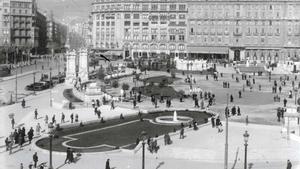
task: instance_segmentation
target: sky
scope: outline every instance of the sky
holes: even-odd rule
[[[90,11],[91,4],[93,0],[37,0],[38,6],[41,12],[42,11],[49,11],[49,13],[52,9],[55,18],[56,18],[60,20],[66,19],[64,20],[67,22],[70,20],[81,18],[87,19],[88,16]]]

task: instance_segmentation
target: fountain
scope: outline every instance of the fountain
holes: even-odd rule
[[[176,110],[175,112],[174,110],[173,119],[174,122],[178,121],[177,114]]]
[[[170,125],[174,125],[185,124],[183,125],[190,124],[192,122],[193,118],[185,116],[177,116],[177,111],[174,111],[173,116],[162,116],[155,118],[154,122],[160,124]]]

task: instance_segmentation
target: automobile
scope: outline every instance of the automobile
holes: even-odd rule
[[[63,83],[65,81],[65,77],[61,75],[58,75],[51,78],[52,79],[52,83],[55,84]]]
[[[49,88],[50,86],[50,82],[48,85],[48,83],[44,81],[39,81],[41,82],[32,83],[34,84],[27,85],[25,89],[31,91],[41,91]]]

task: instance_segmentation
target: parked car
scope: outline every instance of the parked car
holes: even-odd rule
[[[65,77],[61,75],[57,75],[57,76],[52,77],[52,83],[55,84],[63,83],[65,81]]]
[[[41,82],[32,83],[34,84],[27,85],[25,89],[31,91],[41,91],[49,88],[50,87],[50,83],[48,83],[44,81],[39,81]]]

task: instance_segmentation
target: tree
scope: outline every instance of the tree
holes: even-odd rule
[[[122,89],[125,91],[129,90],[129,86],[130,88],[129,84],[125,83],[122,84]]]
[[[114,88],[118,88],[119,86],[119,82],[115,80],[115,81],[112,82],[112,87]]]

